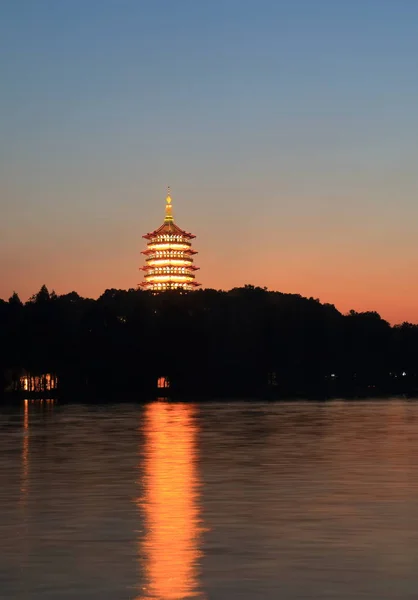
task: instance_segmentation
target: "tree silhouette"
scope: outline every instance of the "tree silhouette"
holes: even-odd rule
[[[207,289],[184,293],[173,290],[157,294],[136,289],[124,290],[108,289],[96,300],[82,298],[75,291],[62,295],[50,292],[45,285],[23,305],[16,293],[6,302],[0,300],[0,368],[2,388],[24,371],[36,374],[53,373],[58,376],[61,390],[69,392],[86,390],[89,397],[115,394],[124,397],[125,392],[152,396],[155,392],[158,378],[165,375],[171,382],[170,393],[175,395],[303,397],[324,397],[332,395],[360,395],[390,393],[413,393],[417,390],[418,340],[418,325],[406,323],[392,327],[375,312],[341,314],[333,305],[320,303],[318,299],[270,291],[265,288],[248,285],[227,291]]]

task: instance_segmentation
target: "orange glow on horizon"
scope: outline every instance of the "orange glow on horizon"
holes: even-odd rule
[[[199,279],[203,287],[226,291],[249,284],[266,287],[270,290],[317,298],[322,302],[334,304],[340,312],[345,313],[352,309],[360,312],[373,310],[393,324],[409,321],[418,324],[418,283],[412,275],[418,269],[418,254],[410,249],[415,239],[412,233],[401,238],[399,231],[388,247],[386,239],[376,238],[378,232],[360,227],[358,237],[340,221],[324,224],[311,218],[280,221],[278,230],[273,235],[268,223],[250,219],[240,234],[230,232],[229,220],[220,221],[215,214],[212,220],[200,220],[184,209],[185,219],[197,234],[198,246]],[[2,280],[0,297],[7,300],[15,289],[24,302],[44,284],[62,295],[74,290],[84,297],[98,298],[107,289],[129,289],[137,286],[143,275],[138,276],[138,268],[146,264],[146,259],[138,256],[146,243],[140,236],[145,229],[138,230],[138,220],[146,216],[148,224],[158,223],[158,212],[149,213],[140,208],[131,220],[124,218],[120,224],[112,224],[108,239],[124,240],[108,244],[100,239],[85,237],[85,246],[76,244],[75,239],[65,246],[62,239],[53,253],[44,251],[42,246],[30,247],[35,259],[30,270],[27,266],[24,257],[6,271]],[[372,241],[374,250],[370,251]]]
[[[145,444],[145,490],[144,497],[138,501],[138,506],[144,512],[147,532],[144,540],[139,541],[139,552],[140,562],[144,564],[146,584],[137,600],[176,600],[194,595],[198,587],[197,573],[199,524],[198,499],[197,493],[196,446],[197,429],[193,419],[194,407],[190,405],[172,405],[161,402],[157,402],[147,405],[144,422]]]

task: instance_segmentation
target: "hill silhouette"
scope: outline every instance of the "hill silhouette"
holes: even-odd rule
[[[125,290],[108,289],[96,300],[81,297],[75,292],[58,296],[44,286],[24,304],[15,293],[8,301],[0,300],[0,323],[1,339],[0,358],[1,388],[19,390],[21,373],[55,373],[62,391],[86,390],[93,395],[129,391],[138,394],[155,394],[158,378],[163,377],[170,381],[170,393],[191,396],[236,396],[267,395],[273,397],[323,397],[341,395],[365,395],[395,393],[413,393],[417,389],[418,325],[406,323],[392,327],[375,312],[341,314],[333,305],[320,303],[317,299],[282,293],[248,285],[226,291],[207,289],[186,293],[173,291],[156,294],[135,289]]]

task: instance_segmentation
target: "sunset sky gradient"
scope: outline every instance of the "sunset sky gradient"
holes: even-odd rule
[[[107,288],[132,288],[142,280],[143,234],[163,223],[166,186],[171,185],[176,224],[196,234],[198,279],[206,287],[227,289],[248,283],[319,298],[342,310],[376,310],[390,322],[418,321],[418,3],[413,0],[219,0],[3,0],[0,9],[0,297],[7,299],[15,289],[25,300],[44,283],[59,294],[75,290],[82,295],[97,297]]]

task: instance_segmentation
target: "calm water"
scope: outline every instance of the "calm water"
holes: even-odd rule
[[[418,403],[394,400],[390,402],[310,404],[168,404],[83,406],[45,402],[24,402],[21,407],[0,410],[0,599],[178,600],[184,598],[205,598],[209,600],[254,599],[412,600],[418,598]]]

